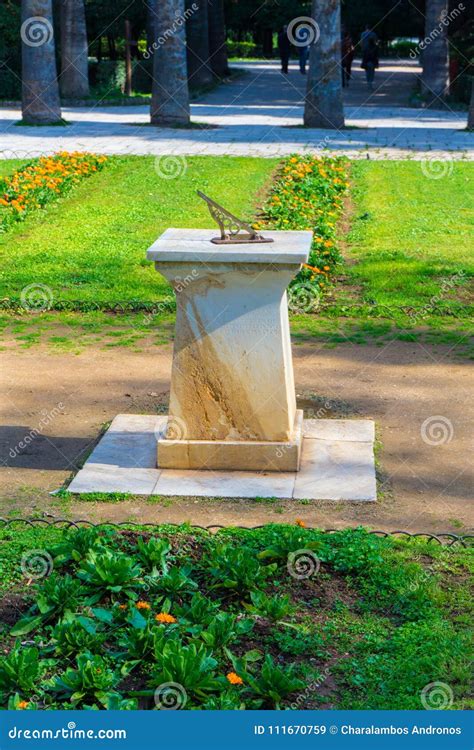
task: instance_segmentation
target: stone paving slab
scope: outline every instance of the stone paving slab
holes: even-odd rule
[[[474,135],[466,131],[467,113],[443,109],[418,109],[400,105],[408,96],[420,71],[412,62],[383,61],[374,92],[367,93],[362,71],[355,67],[354,79],[345,95],[346,130],[307,129],[302,127],[305,80],[295,65],[290,66],[290,77],[282,76],[276,62],[238,64],[247,74],[208,93],[191,106],[193,120],[206,126],[202,129],[172,129],[149,126],[149,107],[145,105],[106,107],[95,104],[88,107],[63,107],[63,116],[69,124],[64,127],[15,127],[22,114],[18,107],[0,108],[0,158],[30,157],[62,150],[88,150],[96,153],[185,157],[189,155],[246,155],[266,157],[281,157],[295,152],[316,153],[325,150],[357,158],[389,159],[408,158],[427,160],[450,159],[474,159]],[[178,164],[176,170],[162,170],[166,176],[183,174]],[[395,96],[397,87],[403,89],[405,96]]]
[[[161,416],[121,414],[117,416],[85,464],[67,488],[73,493],[127,493],[139,495],[150,495],[196,497],[309,499],[320,500],[376,501],[376,483],[373,447],[374,435],[374,423],[370,420],[303,420],[304,441],[300,472],[239,472],[156,469],[156,441],[163,432],[166,417]]]

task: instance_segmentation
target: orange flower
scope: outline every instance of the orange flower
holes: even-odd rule
[[[152,607],[151,606],[148,602],[144,601],[138,601],[135,606],[139,610],[148,610]]]
[[[296,518],[295,524],[300,527],[305,528],[306,528],[306,524],[303,520],[298,518],[297,520]]]
[[[119,607],[120,610],[125,610],[127,609],[127,605],[125,604],[120,604]]]
[[[23,700],[18,703],[18,709],[23,710],[27,708],[29,704],[29,701],[28,701]]]
[[[243,681],[241,677],[234,672],[231,672],[226,675],[226,677],[230,684],[235,685],[242,685]]]
[[[166,624],[173,623],[177,622],[176,618],[175,618],[171,615],[168,613],[160,613],[155,616],[155,620],[160,623]]]

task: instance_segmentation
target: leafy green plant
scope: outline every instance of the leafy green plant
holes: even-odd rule
[[[152,575],[160,574],[167,575],[169,567],[167,559],[171,550],[171,544],[166,540],[152,537],[146,541],[139,537],[137,543],[137,554],[145,570]]]
[[[241,694],[235,691],[228,691],[216,695],[212,695],[207,698],[203,704],[202,709],[207,710],[221,711],[224,710],[245,710],[246,706]]]
[[[29,614],[18,621],[11,631],[12,636],[24,635],[36,629],[53,618],[62,616],[67,611],[74,611],[78,606],[85,592],[80,582],[76,579],[69,575],[61,576],[57,574],[53,574],[47,578],[43,580],[36,602],[31,609]]]
[[[276,631],[273,636],[275,642],[279,649],[282,653],[294,656],[321,657],[325,656],[325,644],[324,639],[320,633],[303,628],[298,629],[285,629],[280,632]]]
[[[37,648],[29,647],[23,647],[18,641],[8,655],[0,657],[0,692],[1,700],[5,700],[8,696],[17,692],[27,696],[33,692],[36,688],[37,681],[40,675],[40,667],[39,652]]]
[[[200,592],[196,592],[192,597],[189,603],[185,603],[176,606],[175,610],[177,615],[180,619],[185,620],[199,629],[209,624],[209,623],[217,613],[219,609],[219,604],[202,595]]]
[[[211,550],[205,561],[206,566],[212,582],[212,588],[232,590],[239,594],[245,594],[250,591],[265,586],[267,578],[275,572],[276,565],[262,566],[256,558],[249,555],[247,550],[235,547],[229,544],[222,544]]]
[[[262,561],[282,561],[286,562],[290,554],[302,549],[311,550],[317,552],[320,558],[321,541],[317,539],[312,538],[312,533],[308,530],[295,526],[294,527],[278,528],[269,527],[264,537],[266,544],[265,548],[257,554],[257,558]]]
[[[106,633],[98,632],[95,622],[89,618],[73,616],[69,614],[64,617],[52,630],[51,636],[56,653],[62,655],[70,657],[90,649],[99,651],[106,638]]]
[[[10,696],[7,706],[7,710],[11,711],[14,710],[37,710],[37,704],[32,701],[27,701],[21,697],[18,693],[14,693],[16,694]]]
[[[152,584],[155,590],[170,597],[172,599],[192,593],[198,588],[198,584],[189,576],[192,570],[191,566],[184,566],[180,568],[176,567],[171,568],[168,573],[156,579]]]
[[[162,684],[172,682],[179,684],[191,695],[204,697],[207,692],[218,689],[219,683],[214,672],[218,662],[204,645],[192,643],[185,645],[178,641],[168,640],[161,651],[159,666],[153,673],[150,685],[156,687]]]
[[[60,676],[53,678],[47,685],[48,690],[56,694],[60,697],[69,700],[73,705],[78,706],[89,700],[97,701],[106,708],[113,696],[117,695],[115,690],[120,678],[107,664],[101,656],[84,653],[77,656],[76,662],[77,669],[70,667]]]
[[[96,528],[83,528],[76,530],[69,530],[64,538],[61,542],[51,549],[54,560],[56,566],[63,565],[70,562],[76,563],[81,562],[86,558],[90,551],[110,542],[114,535],[113,531],[109,529],[105,532],[101,532]]]
[[[253,591],[250,593],[252,604],[245,604],[246,609],[252,613],[268,619],[273,622],[281,621],[290,614],[293,609],[289,595],[279,595],[269,596],[261,591]]]
[[[241,636],[246,635],[253,629],[253,622],[247,619],[243,619],[237,620],[236,616],[225,612],[221,612],[211,620],[206,629],[201,632],[200,636],[206,645],[214,650],[220,649],[230,644]]]
[[[249,673],[246,674],[246,683],[254,693],[262,698],[265,705],[279,709],[283,700],[290,694],[298,690],[304,690],[305,684],[302,680],[295,677],[296,666],[291,664],[289,667],[281,667],[277,665],[269,654],[266,654],[259,676],[255,677]]]
[[[79,579],[85,582],[95,592],[89,599],[89,603],[98,603],[106,594],[112,597],[123,596],[133,599],[139,598],[135,589],[142,584],[142,569],[133,558],[121,553],[117,553],[108,549],[100,552],[91,551],[83,562],[77,573]]]

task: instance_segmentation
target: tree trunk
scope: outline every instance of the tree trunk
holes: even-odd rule
[[[193,88],[207,86],[212,83],[213,77],[209,61],[208,0],[186,0],[186,27],[187,49],[188,81]]]
[[[474,130],[474,78],[473,76],[471,87],[471,95],[468,116],[468,123],[467,125],[468,129]]]
[[[189,124],[190,118],[189,96],[187,75],[184,0],[155,0],[156,44],[153,59],[153,80],[152,87],[151,120],[153,124],[168,126]]]
[[[55,47],[52,12],[52,0],[22,0],[21,18],[22,22],[21,30],[22,50],[22,115],[25,122],[32,124],[54,123],[61,120],[61,113],[55,54]]]
[[[340,24],[340,0],[312,0],[312,19],[318,20],[316,25],[308,25],[307,34],[303,36],[303,28],[299,27],[296,39],[312,42],[310,50],[309,65],[304,114],[304,125],[312,127],[341,129],[344,125],[344,114],[342,96],[342,82],[340,65],[341,57],[340,41],[341,37]]]
[[[145,59],[149,59],[153,54],[154,49],[153,45],[156,39],[156,34],[155,3],[151,0],[146,0],[146,35],[147,49],[145,55]]]
[[[89,95],[88,65],[88,48],[85,13],[84,0],[61,0],[60,11],[61,41],[61,65],[60,86],[62,97],[81,98]]]
[[[208,14],[210,67],[212,71],[218,78],[226,75],[228,71],[228,65],[226,43],[225,14],[224,11],[224,0],[208,0]]]
[[[124,92],[126,96],[131,97],[132,93],[132,73],[131,50],[131,25],[129,20],[125,20],[124,24],[125,30],[125,83]]]
[[[422,49],[422,65],[423,69],[421,78],[422,88],[422,94],[429,100],[434,100],[439,97],[444,98],[449,92],[449,57],[447,29],[443,21],[448,12],[449,0],[426,0],[425,31],[425,38]]]

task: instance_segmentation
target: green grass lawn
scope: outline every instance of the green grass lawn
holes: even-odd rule
[[[447,547],[426,540],[382,539],[362,529],[349,529],[330,534],[294,526],[269,524],[259,529],[224,529],[215,534],[185,526],[121,530],[29,528],[19,522],[0,531],[0,708],[15,707],[21,701],[31,701],[30,709],[153,708],[154,688],[166,682],[178,683],[185,692],[185,709],[318,709],[417,709],[437,707],[429,685],[441,681],[446,701],[442,708],[465,709],[470,708],[472,595],[472,551],[459,546]],[[294,561],[305,559],[307,567],[297,568]]]
[[[296,338],[317,337],[334,344],[340,341],[364,342],[368,338],[430,336],[449,344],[464,340],[471,327],[472,276],[474,265],[474,164],[467,162],[454,162],[451,173],[437,181],[424,175],[420,162],[374,161],[354,161],[351,168],[351,205],[350,230],[342,237],[346,261],[330,291],[315,314],[294,315],[292,325]],[[152,303],[167,299],[171,305],[163,313],[164,328],[171,331],[169,315],[173,307],[169,286],[145,258],[145,250],[168,227],[207,227],[213,225],[205,205],[195,194],[199,188],[243,218],[252,218],[265,193],[278,160],[228,157],[186,157],[184,173],[178,179],[165,180],[157,174],[154,157],[116,157],[98,174],[86,180],[67,196],[0,236],[2,271],[0,275],[0,296],[19,302],[22,289],[31,284],[43,284],[51,289],[53,308],[64,303],[84,312],[97,302],[104,312],[121,303]],[[14,325],[21,336],[29,326],[24,345],[40,339],[40,328],[47,329],[55,319],[71,327],[82,325],[96,332],[107,323],[130,329],[129,318],[106,318],[102,312],[74,317],[74,313],[55,315],[52,311],[44,316],[24,317]],[[133,324],[135,332],[157,331],[156,320],[143,322],[138,316]],[[19,162],[0,162],[0,169],[11,171]],[[0,323],[10,328],[11,319],[7,314]]]
[[[9,160],[0,159],[0,177],[8,176],[17,169],[21,167],[26,161],[19,159],[7,159]]]
[[[170,293],[168,285],[145,257],[146,249],[167,227],[208,227],[213,225],[206,204],[195,194],[198,189],[209,194],[239,216],[251,218],[255,209],[256,197],[263,188],[276,164],[276,160],[222,157],[189,157],[177,166],[187,165],[184,173],[176,179],[165,179],[157,173],[154,157],[118,157],[111,160],[102,172],[84,181],[67,198],[49,206],[46,212],[38,212],[0,238],[1,269],[0,296],[19,300],[23,288],[31,284],[43,284],[51,288],[54,304],[60,301],[75,302],[80,310],[81,303],[97,302],[106,310],[117,303],[133,301],[154,302]]]
[[[474,275],[474,164],[467,162],[455,162],[451,174],[437,180],[425,177],[420,162],[360,162],[353,163],[352,172],[354,211],[353,223],[347,239],[349,258],[356,261],[348,270],[348,277],[354,284],[362,286],[361,301],[378,304],[393,309],[406,307],[417,310],[429,304],[432,297],[439,296],[448,313],[462,297],[462,292],[467,280]],[[451,289],[447,284],[456,275],[460,282]]]

